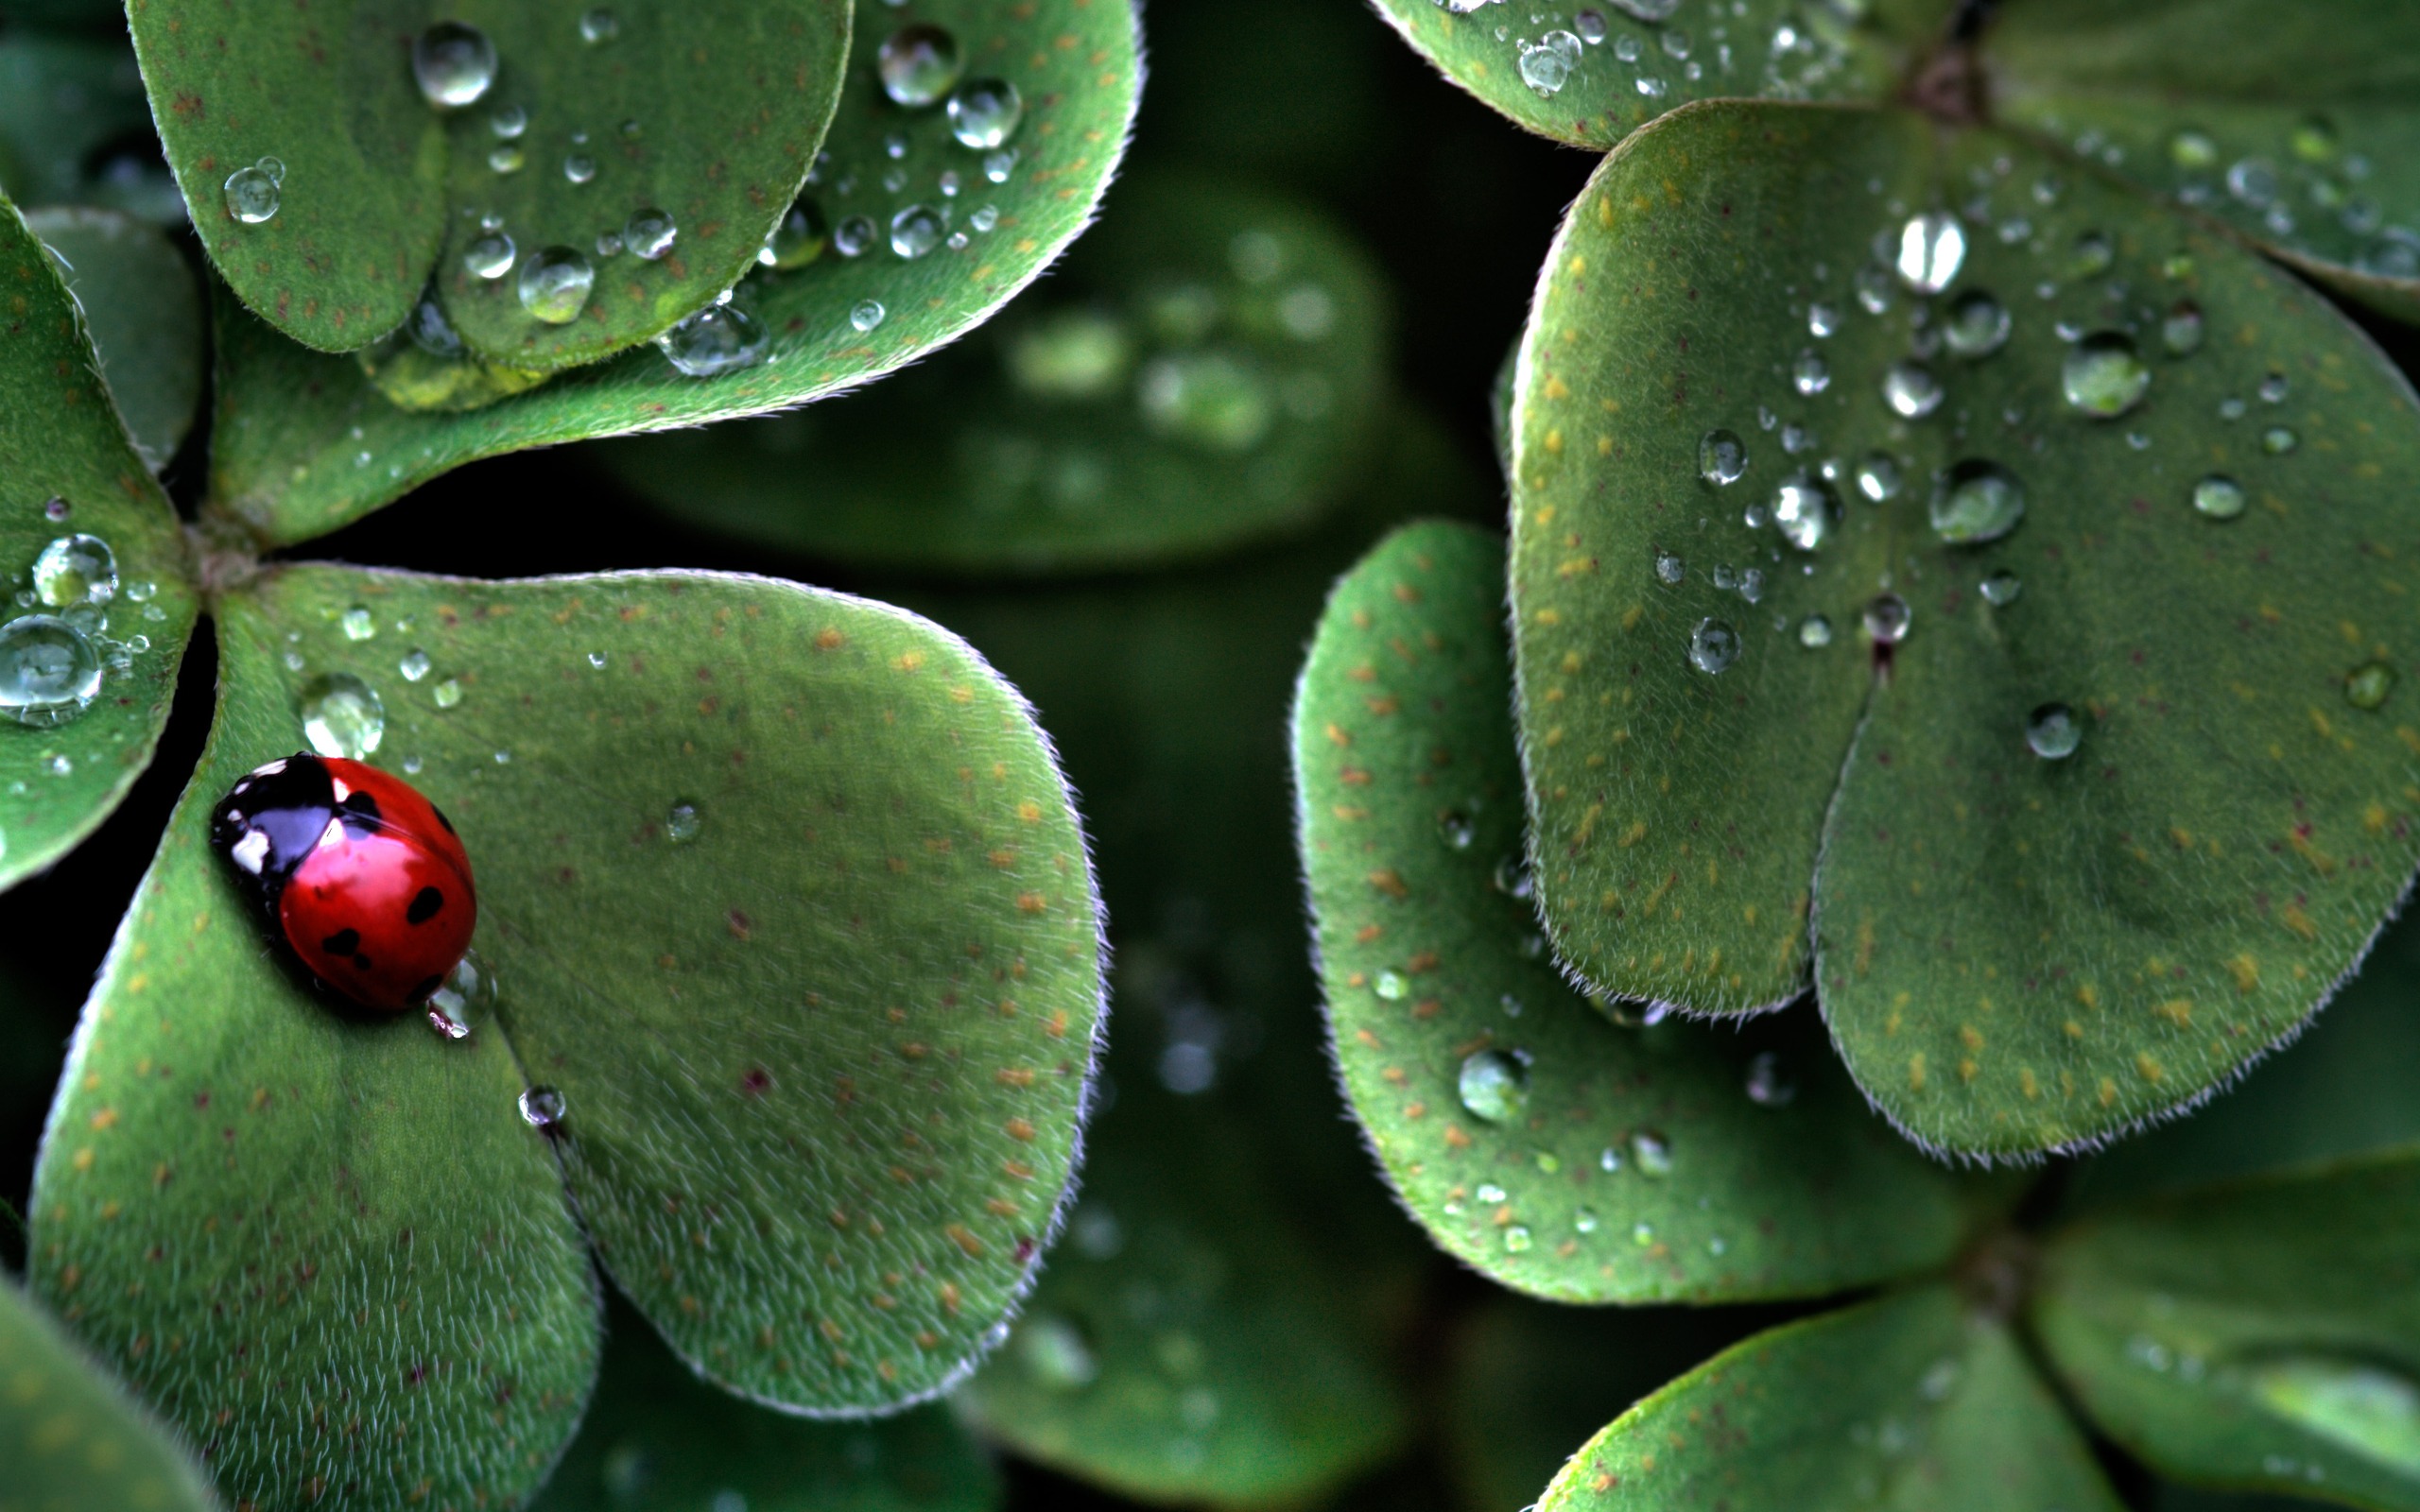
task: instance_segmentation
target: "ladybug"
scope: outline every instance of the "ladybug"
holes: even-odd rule
[[[235,783],[213,811],[212,843],[274,921],[297,957],[325,985],[363,1006],[384,1013],[400,1013],[425,1002],[467,953],[476,921],[476,903],[469,859],[450,821],[421,792],[392,776],[357,762],[303,753],[261,766]]]

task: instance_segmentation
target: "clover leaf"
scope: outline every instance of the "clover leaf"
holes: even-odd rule
[[[203,1512],[214,1504],[201,1478],[166,1435],[92,1366],[56,1325],[43,1315],[13,1281],[0,1280],[0,1462],[8,1465],[11,1502],[28,1507],[108,1505],[132,1512]]]
[[[95,7],[121,30],[118,38],[11,27],[0,39],[0,189],[25,206],[89,205],[117,209],[163,226],[181,226],[186,219],[184,201],[157,156],[141,77],[123,37],[123,9],[110,4]]]
[[[882,88],[876,58],[902,22],[883,0],[862,0],[841,101],[794,223],[786,207],[775,259],[738,285],[728,310],[667,334],[666,351],[640,350],[466,412],[415,412],[397,407],[354,357],[324,357],[280,337],[265,321],[220,314],[211,509],[265,544],[285,544],[336,529],[464,461],[527,448],[626,432],[668,429],[792,406],[870,382],[959,337],[1021,291],[1083,230],[1122,153],[1139,86],[1139,36],[1131,8],[1090,0],[925,0],[912,26],[936,26],[954,39],[969,90],[984,83],[985,110],[898,105]],[[415,384],[450,394],[423,370]]]
[[[56,255],[71,293],[84,316],[106,387],[114,401],[137,452],[155,473],[175,455],[194,419],[201,394],[205,341],[199,288],[181,253],[163,232],[121,212],[88,208],[55,208],[30,212],[26,225]]]

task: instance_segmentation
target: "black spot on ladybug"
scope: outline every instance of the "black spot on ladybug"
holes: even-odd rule
[[[355,955],[360,947],[360,936],[357,929],[346,928],[327,936],[321,942],[321,950],[328,954],[338,956]]]
[[[353,956],[351,964],[356,971],[369,972],[372,968],[372,960],[365,954],[356,954]]]
[[[413,898],[407,907],[406,919],[409,924],[419,925],[435,917],[442,908],[444,900],[441,890],[432,885],[423,887]]]
[[[424,1001],[433,995],[442,984],[442,977],[430,975],[413,988],[408,996],[408,1000],[415,1003]]]
[[[338,806],[338,815],[349,837],[356,840],[372,837],[381,833],[383,826],[382,811],[375,798],[368,792],[356,790],[348,794]]]
[[[431,811],[449,834],[457,833],[450,820],[441,809],[431,803]]]

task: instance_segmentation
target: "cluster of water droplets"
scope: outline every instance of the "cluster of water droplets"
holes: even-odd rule
[[[1580,6],[1524,4],[1522,0],[1432,0],[1456,15],[1475,15],[1506,5],[1523,16],[1525,27],[1504,21],[1492,26],[1493,40],[1509,47],[1517,77],[1538,96],[1550,99],[1575,79],[1601,70],[1627,81],[1626,91],[1650,103],[1714,92],[1803,99],[1837,77],[1847,60],[1846,33],[1865,9],[1862,0],[1820,0],[1765,28],[1752,17],[1748,0],[1613,0]]]
[[[78,719],[100,696],[107,676],[130,672],[137,658],[153,649],[149,637],[137,627],[164,620],[166,614],[153,600],[157,585],[147,581],[121,584],[115,553],[105,538],[72,531],[56,537],[41,549],[26,571],[10,580],[11,613],[0,627],[0,713],[21,725],[47,730]],[[44,517],[55,524],[71,521],[73,510],[66,501],[54,498],[44,505]],[[72,759],[60,754],[44,764],[57,776],[73,771]]]
[[[2270,234],[2319,243],[2363,272],[2398,279],[2420,279],[2420,229],[2393,219],[2370,190],[2377,169],[2368,154],[2348,149],[2333,117],[2315,112],[2290,122],[2273,140],[2247,144],[2249,150],[2233,150],[2209,130],[2191,125],[2170,133],[2162,147],[2165,163],[2152,167],[2185,203],[2204,208],[2232,208],[2254,216]],[[2079,134],[2073,145],[2081,154],[2115,165],[2125,163],[2125,149],[2096,129]]]

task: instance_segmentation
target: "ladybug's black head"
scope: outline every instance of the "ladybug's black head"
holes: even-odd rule
[[[271,903],[337,815],[332,777],[321,760],[306,752],[259,767],[239,781],[213,810],[212,845],[233,866],[241,881]]]

